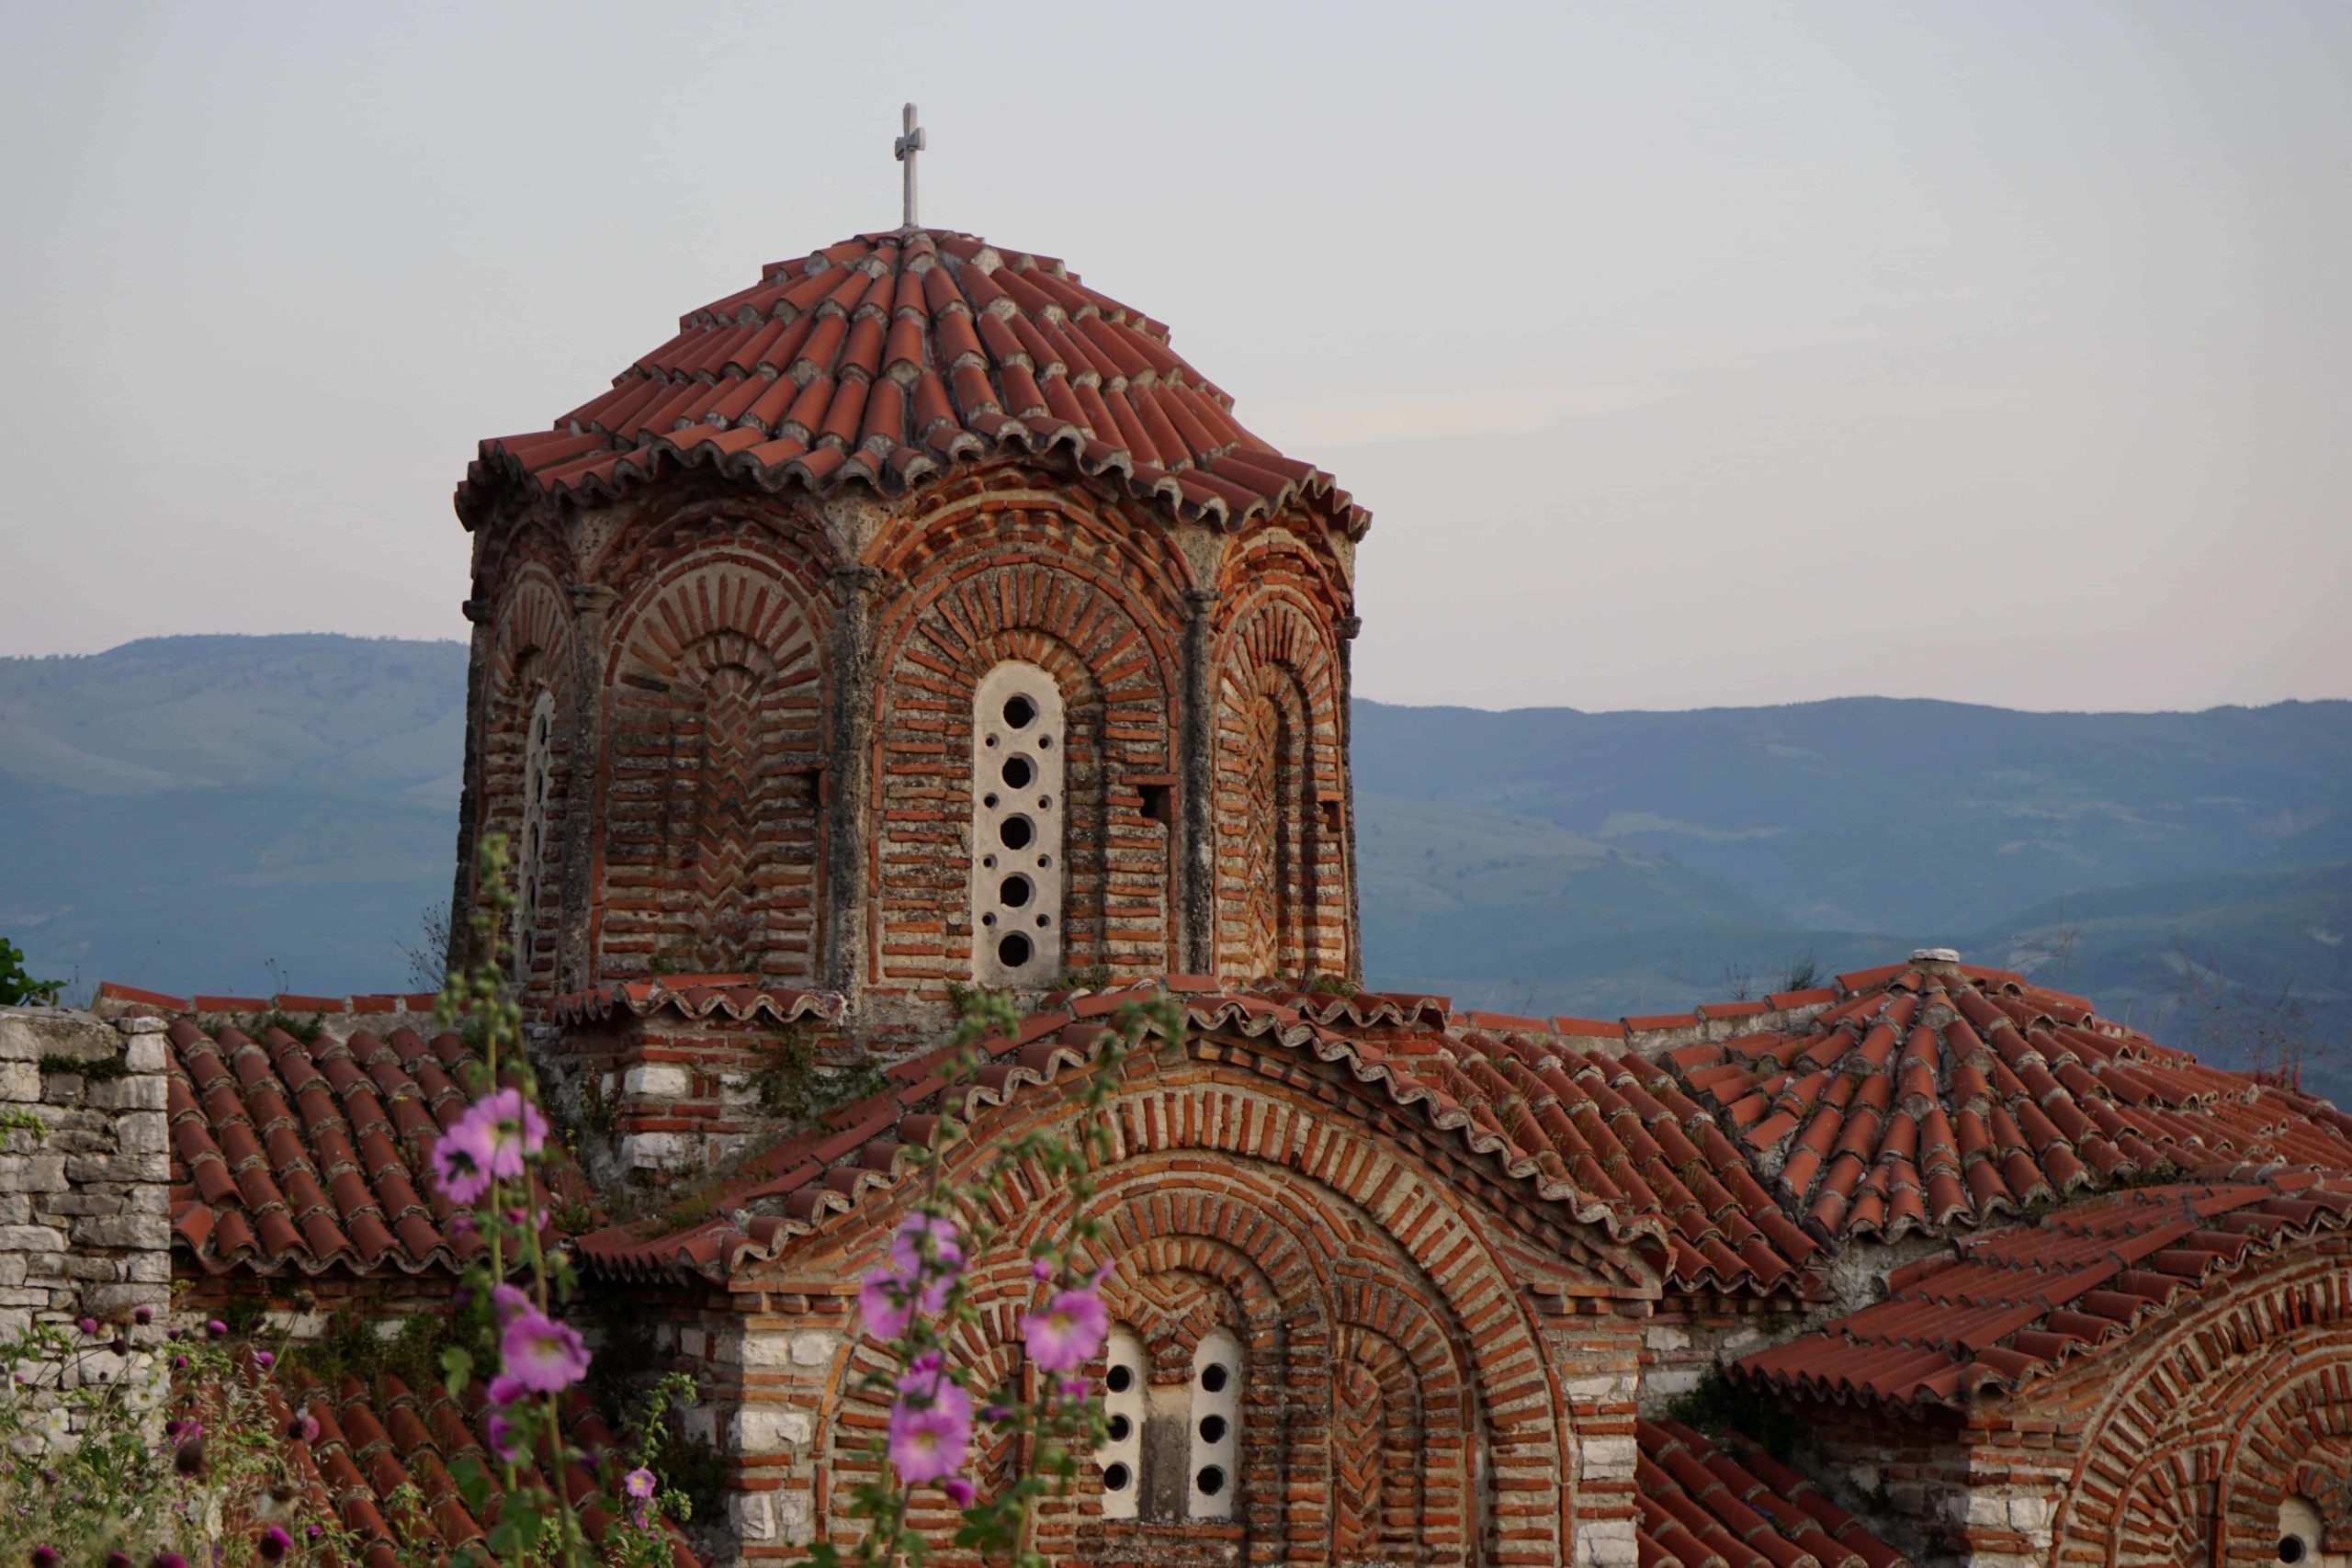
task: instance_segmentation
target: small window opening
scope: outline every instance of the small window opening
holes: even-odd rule
[[[1016,694],[1004,703],[1002,710],[1004,720],[1008,727],[1016,730],[1027,728],[1036,719],[1038,713],[1037,705],[1032,698],[1023,694]]]
[[[1174,827],[1173,788],[1165,784],[1144,784],[1139,787],[1142,815],[1148,819],[1168,827]]]
[[[1034,945],[1027,936],[1019,932],[1008,932],[1001,940],[998,945],[999,959],[1005,968],[1017,969],[1025,966],[1034,953]]]
[[[1005,878],[1000,887],[999,894],[1000,901],[1009,908],[1022,908],[1029,904],[1034,894],[1034,886],[1026,876],[1016,874]]]
[[[1222,1467],[1215,1465],[1202,1467],[1196,1478],[1196,1485],[1204,1496],[1216,1497],[1225,1489],[1226,1473]]]
[[[1002,767],[1001,776],[1007,786],[1017,790],[1027,788],[1035,776],[1035,767],[1026,756],[1015,755],[1007,758]]]
[[[1017,851],[1027,848],[1035,837],[1034,826],[1027,817],[1015,816],[1005,819],[999,827],[1000,838],[1006,847]]]

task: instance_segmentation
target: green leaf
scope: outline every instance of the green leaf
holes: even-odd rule
[[[440,1358],[446,1388],[452,1398],[462,1394],[470,1379],[472,1368],[472,1355],[462,1347],[451,1346],[443,1349]]]

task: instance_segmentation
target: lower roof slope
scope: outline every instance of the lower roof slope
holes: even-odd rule
[[[1908,1568],[1908,1560],[1838,1506],[1810,1480],[1735,1437],[1716,1441],[1679,1422],[1638,1420],[1636,1473],[1641,1568]]]
[[[1835,1004],[1781,1028],[1671,1049],[1663,1057],[1691,1094],[1713,1114],[1795,1221],[1824,1242],[1933,1234],[1989,1224],[2041,1205],[2150,1179],[2254,1175],[2280,1165],[2352,1172],[2352,1118],[2295,1089],[2214,1067],[2098,1015],[2086,1001],[2033,986],[2011,973],[1936,963],[1843,976],[1844,994]]]
[[[2261,1179],[2158,1186],[2118,1193],[1959,1241],[1952,1250],[1898,1269],[1888,1277],[1889,1299],[1734,1364],[1732,1375],[1781,1392],[1846,1403],[1962,1407],[1983,1394],[2008,1393],[2079,1358],[2101,1354],[2129,1340],[2147,1319],[2215,1281],[2314,1235],[2352,1226],[2352,1178],[2283,1171]]]

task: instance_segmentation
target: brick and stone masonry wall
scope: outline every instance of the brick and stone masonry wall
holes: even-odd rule
[[[161,1020],[103,1021],[65,1010],[0,1008],[0,1337],[13,1337],[35,1321],[72,1323],[87,1314],[119,1326],[131,1346],[127,1361],[103,1349],[82,1358],[81,1366],[107,1376],[151,1373],[170,1302],[165,1048]],[[135,1326],[131,1314],[141,1305],[154,1309],[153,1324]]]

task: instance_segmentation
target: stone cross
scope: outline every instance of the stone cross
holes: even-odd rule
[[[903,227],[910,230],[917,227],[917,180],[916,155],[927,147],[925,133],[917,121],[917,106],[909,102],[903,108],[903,132],[894,142],[894,154],[904,165],[904,204]]]

